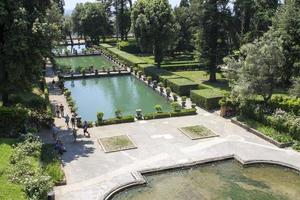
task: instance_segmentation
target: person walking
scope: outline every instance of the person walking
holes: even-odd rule
[[[59,118],[60,116],[60,109],[58,105],[57,104],[55,108],[56,116],[57,117]]]
[[[56,127],[54,123],[52,125],[52,135],[54,140],[56,140],[58,136],[59,129]]]
[[[84,137],[86,133],[89,137],[90,135],[88,131],[88,125],[87,121],[84,121],[83,127],[83,131]]]
[[[64,117],[64,107],[61,103],[59,107],[60,111],[61,117]]]
[[[75,127],[76,123],[75,125],[76,119],[75,115],[72,115],[71,119],[71,123],[72,129],[75,129]]]
[[[72,132],[72,134],[74,138],[74,142],[76,142],[77,136],[77,130],[74,128]]]
[[[68,130],[69,128],[69,124],[70,118],[68,114],[65,116],[65,122],[67,126]]]

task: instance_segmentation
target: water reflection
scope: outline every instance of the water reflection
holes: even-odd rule
[[[130,76],[124,76],[120,77],[109,77],[82,79],[70,81],[66,81],[65,85],[71,92],[73,98],[76,102],[79,114],[86,120],[95,121],[97,112],[104,112],[104,118],[114,117],[116,109],[121,109],[123,115],[134,115],[137,108],[138,109],[142,109],[143,113],[155,112],[154,106],[158,104],[162,105],[163,111],[170,111],[171,107],[167,100],[141,82]]]

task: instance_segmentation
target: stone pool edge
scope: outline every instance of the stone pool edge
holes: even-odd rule
[[[138,186],[146,185],[147,183],[147,179],[145,175],[154,173],[158,173],[173,170],[177,170],[184,169],[206,164],[215,162],[228,160],[233,159],[238,162],[244,166],[250,165],[253,164],[269,164],[276,165],[288,168],[292,170],[294,170],[298,173],[300,173],[300,168],[288,163],[274,160],[263,160],[254,159],[244,160],[235,154],[230,155],[206,159],[190,162],[179,164],[169,166],[154,168],[143,170],[131,172],[131,174],[135,181],[131,181],[127,183],[117,186],[113,188],[105,194],[103,199],[106,200],[111,200],[114,196],[123,191],[127,189],[129,189]]]

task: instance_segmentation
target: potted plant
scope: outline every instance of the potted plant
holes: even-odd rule
[[[86,72],[85,68],[82,68],[81,71],[83,77],[85,77],[86,73]]]
[[[171,88],[169,87],[167,87],[166,90],[166,94],[169,99],[171,92]]]
[[[173,99],[176,103],[177,102],[178,96],[176,93],[173,93]]]
[[[157,87],[157,81],[155,79],[153,82],[152,88],[153,86],[153,89],[156,89]]]
[[[181,111],[181,107],[179,103],[175,102],[172,102],[171,105],[173,109],[174,112],[180,112]]]
[[[161,105],[157,104],[156,106],[155,104],[155,109],[157,113],[162,113],[162,109]]]
[[[116,118],[121,119],[122,118],[122,114],[120,109],[119,109],[115,111],[115,114]]]
[[[142,75],[142,71],[138,71],[138,78],[141,79]]]
[[[181,102],[182,108],[185,108],[186,106],[186,101],[187,97],[186,96],[182,96],[181,98]]]
[[[164,86],[162,82],[159,82],[158,85],[160,88],[160,93],[163,93],[164,89],[163,86]]]
[[[149,76],[148,75],[147,80],[148,85],[150,85],[152,80],[152,78],[153,77]]]
[[[138,68],[134,67],[136,68],[133,68],[134,73],[136,76],[138,72]]]
[[[107,69],[107,74],[110,74],[110,69]]]
[[[98,70],[96,68],[95,73],[95,75],[98,76]]]
[[[104,113],[102,112],[98,112],[97,115],[97,123],[99,124],[103,123],[103,119]]]
[[[194,103],[192,103],[191,106],[192,108],[196,108],[196,104]]]

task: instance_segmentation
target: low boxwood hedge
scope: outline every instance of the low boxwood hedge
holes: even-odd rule
[[[171,117],[177,117],[182,116],[195,115],[197,114],[197,110],[195,108],[191,108],[189,109],[183,109],[179,112],[171,112]]]
[[[167,86],[171,88],[173,92],[174,92],[181,96],[189,96],[191,90],[194,90],[198,88],[198,84],[188,79],[184,78],[177,78],[173,79],[167,79]]]
[[[126,123],[133,122],[135,121],[134,116],[124,116],[121,118],[111,118],[104,120],[101,122],[96,122],[96,126],[110,125],[115,124]]]
[[[192,90],[191,93],[190,97],[192,102],[196,103],[199,106],[205,109],[210,110],[215,109],[220,107],[219,102],[219,101],[224,95],[221,91],[210,89],[204,89],[200,90]]]
[[[145,114],[144,117],[145,120],[158,119],[164,118],[168,118],[170,117],[170,113],[162,112],[164,113],[153,113]]]
[[[105,49],[109,48],[113,48],[114,47],[109,44],[105,43],[101,43],[100,45],[99,43],[100,48],[107,50]]]
[[[107,48],[107,51],[115,56],[119,59],[123,61],[126,64],[130,66],[132,66],[137,67],[139,63],[140,64],[146,64],[146,62],[138,57],[132,54],[130,54],[126,52],[120,50],[116,48]]]
[[[166,70],[173,71],[192,70],[197,70],[205,68],[206,67],[202,64],[196,63],[192,61],[191,62],[181,63],[163,64],[161,67]]]

